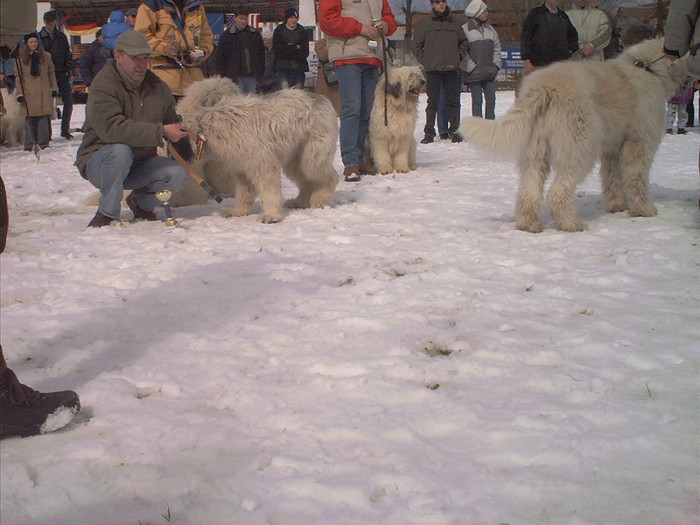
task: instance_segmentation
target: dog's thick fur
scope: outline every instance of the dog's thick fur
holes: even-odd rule
[[[416,125],[418,96],[425,84],[425,79],[420,67],[406,66],[389,70],[389,87],[385,96],[385,75],[381,76],[376,86],[374,102],[369,123],[369,140],[371,155],[378,172],[385,174],[393,172],[403,173],[416,169],[416,143],[413,134]],[[385,98],[386,104],[388,125],[385,125]]]
[[[672,62],[663,57],[662,40],[649,40],[626,49],[618,58],[604,62],[559,62],[526,76],[514,105],[502,119],[492,121],[475,118],[467,119],[462,126],[462,132],[472,146],[496,153],[517,155],[520,181],[515,210],[517,229],[539,233],[542,229],[538,216],[542,203],[545,183],[552,168],[554,175],[546,200],[557,227],[565,231],[582,231],[588,226],[575,216],[574,191],[592,169],[597,159],[601,162],[600,174],[608,212],[618,212],[628,208],[630,216],[653,216],[657,212],[649,199],[648,191],[650,167],[664,133],[665,102],[687,81],[687,65],[683,59]]]
[[[242,95],[230,80],[219,77],[214,77],[191,84],[176,107],[184,122],[192,131],[206,134],[205,155],[224,164],[229,175],[227,194],[235,194],[236,204],[226,215],[241,216],[250,214],[255,198],[259,193],[262,210],[259,220],[265,224],[282,221],[282,193],[281,170],[299,187],[298,197],[287,201],[286,206],[296,208],[321,207],[329,201],[339,179],[333,163],[338,137],[338,120],[332,105],[325,97],[302,90],[292,89],[283,90],[267,96]]]
[[[22,108],[20,104],[17,100],[15,94],[9,94],[6,87],[1,88],[3,103],[7,113],[0,118],[0,135],[2,144],[12,147],[22,146],[24,142],[24,134],[25,118],[22,112]]]

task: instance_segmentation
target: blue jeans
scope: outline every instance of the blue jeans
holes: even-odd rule
[[[239,91],[243,94],[255,93],[257,86],[257,82],[255,77],[242,77],[242,76],[238,78],[237,84]]]
[[[137,206],[146,211],[151,211],[162,203],[154,196],[157,191],[169,189],[175,192],[184,187],[188,175],[185,169],[174,160],[166,157],[156,156],[141,160],[135,161],[130,147],[124,144],[110,144],[104,146],[90,157],[86,166],[86,177],[92,185],[99,189],[101,193],[98,209],[102,214],[113,219],[119,219],[123,189],[132,189]]]
[[[340,119],[340,145],[342,161],[345,167],[364,165],[365,147],[365,140],[368,133],[370,115],[374,100],[374,94],[380,71],[379,67],[368,64],[351,64],[336,67],[335,70],[339,85],[342,108]]]
[[[472,116],[483,117],[482,108],[482,101],[485,96],[486,102],[486,119],[495,120],[496,85],[494,80],[488,80],[490,81],[470,82],[468,84],[470,89],[472,102]]]
[[[63,108],[61,114],[61,135],[69,134],[70,128],[70,122],[73,109],[73,104],[72,83],[68,73],[60,74],[60,73],[56,75],[57,79],[58,90],[63,104]]]
[[[290,88],[296,88],[301,89],[304,87],[305,79],[305,72],[298,70],[294,70],[286,69],[277,71],[277,75],[278,83],[281,89]]]

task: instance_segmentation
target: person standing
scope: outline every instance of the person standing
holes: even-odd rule
[[[235,23],[221,35],[217,52],[215,56],[215,71],[220,75],[229,78],[238,85],[239,90],[244,94],[256,92],[257,82],[263,77],[265,66],[265,47],[260,32],[248,24],[249,9],[244,6],[236,6],[235,11]]]
[[[18,78],[17,85],[17,100],[22,104],[25,117],[24,150],[29,152],[36,146],[44,149],[49,146],[50,136],[50,117],[54,107],[53,100],[57,95],[58,87],[53,62],[49,53],[40,49],[37,33],[30,33],[24,37],[25,47],[19,55],[17,71]]]
[[[567,15],[577,32],[578,36],[579,50],[573,57],[579,57],[585,60],[591,60],[604,61],[604,49],[609,45],[612,35],[612,28],[609,17],[602,11],[594,6],[595,0],[574,0],[571,9],[567,11]]]
[[[340,133],[340,145],[345,181],[354,182],[361,180],[361,175],[375,173],[372,165],[364,164],[365,144],[369,126],[369,120],[374,100],[374,94],[382,65],[383,46],[387,45],[386,36],[392,35],[399,26],[386,0],[319,0],[319,23],[326,36],[329,59],[333,64],[340,89],[341,102]]]
[[[207,18],[203,2],[180,0],[143,0],[138,9],[134,29],[145,35],[155,55],[151,61],[150,69],[169,86],[176,98],[184,96],[184,90],[194,82],[205,79],[202,68],[203,62],[214,52],[213,34]]]
[[[94,41],[82,55],[79,61],[79,69],[82,80],[88,88],[97,74],[103,68],[111,57],[111,51],[104,46],[104,38],[100,29],[98,30]]]
[[[265,47],[265,63],[264,72],[261,78],[257,83],[257,92],[261,94],[271,93],[279,89],[278,79],[274,69],[273,33],[272,29],[264,28],[262,32],[263,43]]]
[[[135,27],[137,12],[139,11],[135,8],[131,8],[126,11],[125,16],[126,22],[133,28]]]
[[[307,31],[298,23],[299,15],[295,8],[288,8],[284,15],[284,22],[275,28],[273,36],[274,68],[277,74],[279,85],[283,88],[303,88],[305,79],[305,72],[309,70],[307,58],[309,54],[309,40]]]
[[[71,49],[66,35],[58,29],[57,21],[57,15],[55,11],[48,11],[43,15],[44,26],[39,33],[40,44],[52,57],[58,89],[63,105],[61,120],[61,136],[68,140],[74,138],[70,132],[70,123],[73,107],[73,100],[71,76],[73,69],[73,58]]]
[[[529,12],[524,21],[521,37],[521,57],[525,63],[524,74],[527,75],[539,67],[543,67],[557,61],[569,59],[579,48],[578,37],[576,30],[566,14],[560,7],[561,0],[546,0],[543,5],[534,8]]]
[[[184,185],[188,176],[185,169],[174,160],[156,153],[165,138],[181,149],[181,156],[191,158],[188,131],[175,111],[175,100],[169,86],[147,68],[153,52],[145,36],[138,31],[130,30],[121,34],[116,42],[113,62],[97,74],[92,83],[85,111],[86,116],[84,136],[76,155],[76,165],[81,175],[100,191],[98,210],[87,227],[103,227],[119,220],[123,190],[132,189],[126,201],[136,220],[156,221],[153,209],[161,204],[154,194],[162,190],[179,191]]]
[[[488,6],[481,0],[471,0],[464,12],[469,21],[462,26],[469,42],[469,51],[462,66],[465,73],[465,80],[470,88],[472,103],[472,116],[483,117],[482,109],[484,97],[486,100],[486,119],[495,119],[496,84],[495,79],[501,67],[501,47],[500,40],[496,31],[488,22],[489,14]]]
[[[459,69],[460,62],[467,56],[469,45],[467,38],[460,24],[452,16],[446,0],[431,0],[432,11],[430,15],[420,20],[416,26],[412,47],[412,51],[417,60],[422,64],[426,74],[426,88],[428,99],[424,132],[423,144],[433,143],[435,135],[435,123],[440,95],[440,88],[444,89],[445,101],[448,123],[448,131],[452,142],[459,142],[463,140],[459,132],[461,84]]]
[[[110,13],[109,22],[102,27],[102,34],[104,38],[104,46],[111,51],[113,51],[118,37],[123,32],[133,29],[131,25],[125,21],[125,14],[120,10],[115,10]]]

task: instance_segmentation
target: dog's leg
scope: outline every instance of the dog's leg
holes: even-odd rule
[[[258,219],[261,223],[274,223],[282,221],[283,217],[282,212],[282,206],[283,200],[282,196],[281,167],[262,164],[255,167],[258,173],[253,177],[257,181],[260,197],[260,203],[262,208],[262,212]]]
[[[372,137],[372,155],[376,168],[379,173],[386,174],[393,172],[395,168],[389,148],[388,139],[383,137]]]
[[[249,215],[256,196],[256,192],[255,188],[248,178],[238,173],[234,176],[236,181],[235,188],[235,198],[236,204],[233,209],[228,208],[222,211],[222,215],[225,217],[237,217]]]
[[[650,217],[656,215],[657,211],[649,200],[649,173],[653,160],[655,148],[638,139],[627,142],[622,149],[620,163],[622,170],[622,180],[624,192],[628,203],[630,216],[637,216]]]
[[[549,173],[550,167],[546,152],[535,158],[534,151],[527,149],[523,154],[518,164],[520,173],[519,189],[516,200],[515,212],[517,229],[533,233],[538,233],[542,231],[542,226],[538,218],[543,199],[544,185]]]
[[[626,206],[622,182],[619,157],[618,152],[604,152],[601,158],[601,163],[600,174],[602,185],[602,190],[606,200],[606,210],[611,213],[615,213],[625,210]]]
[[[558,228],[561,230],[570,232],[587,230],[587,225],[582,221],[576,217],[576,210],[574,200],[574,192],[580,180],[585,177],[586,172],[583,172],[583,176],[571,169],[562,168],[558,169],[555,167],[556,172],[555,177],[547,194],[547,204],[550,212],[553,217]]]
[[[408,164],[410,170],[416,170],[417,168],[416,155],[416,151],[417,147],[416,140],[411,136],[409,139],[409,145]]]

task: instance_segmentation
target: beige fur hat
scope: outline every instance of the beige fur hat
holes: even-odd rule
[[[477,18],[486,11],[488,10],[488,6],[481,0],[472,0],[467,6],[464,12],[468,18]]]

